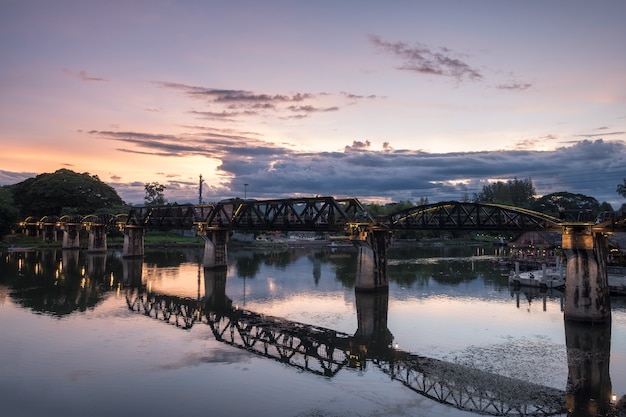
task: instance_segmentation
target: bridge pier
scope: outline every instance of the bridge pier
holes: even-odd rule
[[[229,230],[206,230],[199,233],[205,243],[203,259],[204,268],[210,268],[227,267],[227,243],[229,235]]]
[[[562,247],[567,258],[566,272],[564,320],[569,321],[577,321],[591,323],[605,323],[611,321],[611,312],[606,261],[608,253],[606,237],[601,233],[592,231],[592,224],[565,225],[562,237]]]
[[[87,230],[89,238],[88,249],[89,252],[99,252],[107,250],[107,243],[106,236],[105,225],[97,224],[91,224],[87,226]]]
[[[568,375],[566,398],[567,417],[582,417],[613,416],[613,410],[612,397],[612,387],[609,370],[610,366],[611,323],[595,324],[583,323],[571,321],[565,321],[565,331],[567,351]]]
[[[356,238],[352,242],[358,247],[357,267],[355,287],[356,291],[388,291],[387,262],[387,251],[390,243],[391,233],[387,230],[374,230],[361,230]]]
[[[123,232],[124,237],[123,252],[123,257],[140,257],[144,256],[144,228],[135,226],[126,226]]]
[[[56,226],[57,228],[56,223],[43,223],[41,227],[42,227],[42,233],[43,241],[46,242],[57,242]]]
[[[79,231],[83,224],[77,223],[65,223],[63,230],[63,234],[62,249],[76,249],[80,247],[79,236]]]

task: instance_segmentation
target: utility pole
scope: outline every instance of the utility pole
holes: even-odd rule
[[[204,180],[203,179],[202,174],[200,174],[199,179],[199,205],[202,205],[202,194],[203,184]]]

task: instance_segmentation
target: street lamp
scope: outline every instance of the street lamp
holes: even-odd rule
[[[244,199],[247,199],[247,188],[249,184],[248,183],[244,183]]]

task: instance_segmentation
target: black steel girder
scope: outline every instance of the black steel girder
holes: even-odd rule
[[[200,221],[206,229],[221,229],[255,231],[277,230],[290,231],[307,231],[336,232],[344,230],[348,223],[358,221],[374,222],[371,218],[365,219],[365,209],[357,199],[336,199],[332,197],[311,197],[307,198],[301,198],[266,200],[233,200],[217,203],[210,208],[205,218]]]
[[[541,213],[525,209],[503,205],[449,201],[414,207],[390,215],[381,222],[391,229],[398,230],[457,230],[461,229],[470,230],[561,230],[560,219]]]

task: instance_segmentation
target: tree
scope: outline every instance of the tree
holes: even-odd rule
[[[113,188],[99,180],[98,176],[93,176],[88,173],[79,174],[67,169],[61,169],[51,173],[44,173],[10,186],[15,204],[20,212],[20,216],[25,217],[31,215],[38,217],[49,215],[59,216],[68,213],[89,214],[96,213],[99,209],[125,206],[124,202]]]
[[[11,190],[6,186],[0,188],[0,238],[11,232],[12,228],[17,222],[19,218],[19,210],[15,207]]]
[[[626,179],[624,179],[623,182],[623,184],[618,184],[617,187],[616,192],[622,196],[626,198]]]
[[[567,192],[556,192],[543,196],[535,201],[531,208],[536,211],[552,215],[556,217],[559,212],[559,206],[565,210],[566,219],[573,221],[593,220],[597,214],[601,211],[599,202],[595,198],[581,194],[575,194]]]
[[[167,201],[164,197],[164,191],[167,187],[157,182],[152,182],[144,184],[145,190],[145,194],[144,198],[145,204],[149,206],[153,206],[166,205]]]
[[[488,185],[483,186],[482,192],[475,195],[475,202],[504,204],[519,207],[528,208],[533,204],[535,193],[535,189],[531,179],[527,178],[521,181],[517,177],[506,182],[498,181]]]

